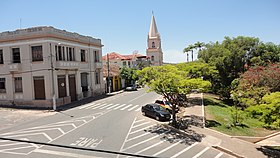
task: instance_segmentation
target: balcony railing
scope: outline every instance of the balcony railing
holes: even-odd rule
[[[61,69],[68,69],[70,70],[73,69],[71,70],[75,69],[79,69],[80,65],[80,62],[74,61],[56,61],[56,68]]]

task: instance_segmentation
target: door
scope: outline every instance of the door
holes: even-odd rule
[[[58,83],[58,94],[59,98],[62,98],[67,96],[66,89],[66,79],[65,75],[59,75],[57,79]]]
[[[44,80],[44,76],[39,76],[41,77],[35,77],[33,78],[34,82],[34,86],[35,100],[44,100],[46,99],[45,94],[45,87]]]
[[[71,101],[76,101],[77,100],[76,85],[75,75],[70,75],[68,76],[69,80],[69,88],[71,99]]]

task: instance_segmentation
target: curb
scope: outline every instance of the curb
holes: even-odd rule
[[[280,132],[275,132],[277,133],[274,133],[265,137],[264,137],[261,139],[253,143],[257,143],[266,139],[268,139],[275,136],[280,135]]]
[[[224,148],[220,146],[217,146],[213,145],[212,147],[218,150],[233,156],[239,158],[246,158],[244,156],[237,154],[228,149]]]

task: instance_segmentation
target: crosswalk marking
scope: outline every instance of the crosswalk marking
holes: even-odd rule
[[[101,104],[102,103],[98,103],[96,104],[90,104],[92,105],[85,108],[85,109],[89,109],[97,106]]]
[[[119,110],[124,110],[130,107],[131,106],[133,105],[131,104],[130,104],[126,106]]]
[[[135,105],[135,106],[127,110],[130,111],[138,107],[140,105]]]
[[[163,149],[163,150],[160,151],[154,154],[153,156],[156,156],[170,149],[179,144],[183,142],[184,141],[177,141],[179,142],[175,143],[168,147]]]
[[[118,109],[126,105],[127,104],[123,104],[119,106],[113,109]]]
[[[114,104],[109,104],[107,105],[106,105],[100,108],[101,109],[103,109],[112,105]]]
[[[101,107],[107,104],[108,103],[103,103],[105,104],[102,104],[98,106],[96,106],[90,109],[96,109]]]
[[[171,158],[175,158],[188,150],[194,146],[198,144],[198,142],[196,142],[194,143],[183,150],[182,150],[176,154],[171,157]]]
[[[136,110],[134,111],[139,111],[143,108],[141,107]]]
[[[114,105],[109,107],[106,109],[110,109],[115,107],[121,104],[116,104]]]

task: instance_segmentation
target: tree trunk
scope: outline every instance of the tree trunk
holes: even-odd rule
[[[177,122],[176,117],[176,105],[174,104],[172,104],[172,126],[175,127],[176,127]]]

